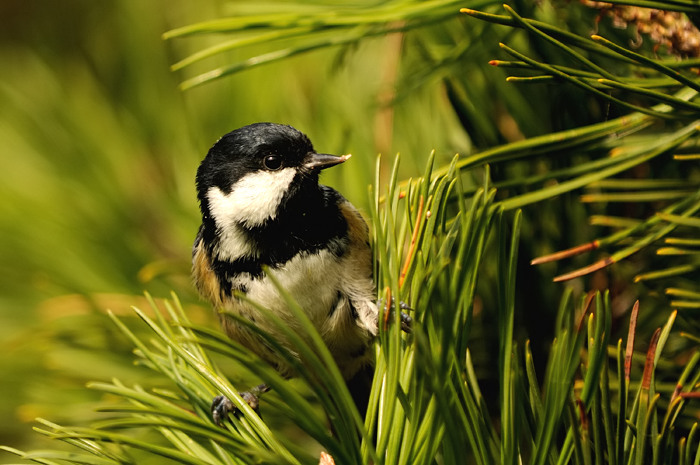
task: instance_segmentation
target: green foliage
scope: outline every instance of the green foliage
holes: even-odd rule
[[[607,152],[607,159],[592,160],[562,170],[546,179],[557,179],[557,185],[506,200],[504,204],[518,207],[529,201],[537,201],[584,185],[601,192],[582,196],[581,201],[613,203],[617,202],[642,203],[672,200],[671,204],[645,220],[578,247],[537,259],[534,264],[557,260],[598,248],[614,249],[612,254],[590,265],[559,276],[555,280],[564,281],[590,273],[618,262],[663,239],[678,240],[669,236],[681,225],[691,224],[700,206],[697,202],[699,191],[693,170],[663,167],[669,178],[645,179],[611,178],[616,175],[626,173],[633,167],[653,163],[655,158],[674,154],[675,164],[682,163],[686,151],[694,152],[698,143],[697,96],[700,85],[689,70],[695,60],[653,59],[621,46],[597,34],[587,38],[558,29],[538,21],[523,18],[513,9],[505,4],[507,15],[496,15],[465,9],[465,13],[486,21],[524,29],[534,38],[554,46],[577,66],[572,68],[535,59],[504,44],[499,45],[519,62],[493,62],[498,66],[537,73],[526,77],[510,77],[511,82],[543,82],[555,80],[584,89],[619,106],[636,111],[617,120],[626,127],[607,140],[604,148],[594,142],[585,148],[600,153]],[[633,278],[638,282],[678,276],[695,272],[697,267],[692,259],[682,265],[675,265],[656,271],[646,270]],[[604,66],[610,58],[617,61],[616,66]],[[659,248],[657,254],[669,254],[668,248]],[[680,234],[693,235],[692,230],[687,229]],[[678,292],[673,288],[666,288],[667,293]],[[645,128],[650,128],[639,135],[634,134]],[[684,11],[688,6],[674,5]]]
[[[0,111],[0,129],[14,158],[2,185],[2,203],[3,262],[24,265],[3,268],[6,306],[30,310],[10,313],[7,333],[40,315],[39,331],[25,328],[17,340],[30,340],[32,358],[8,360],[6,397],[27,396],[20,365],[86,366],[59,379],[67,384],[88,375],[114,381],[92,383],[90,399],[103,398],[101,415],[77,415],[83,427],[66,427],[43,419],[37,431],[71,446],[60,451],[4,449],[36,463],[317,463],[319,450],[327,450],[338,463],[700,463],[695,396],[700,377],[696,313],[700,300],[698,285],[698,181],[697,58],[674,56],[645,36],[639,49],[627,45],[636,31],[614,28],[601,12],[576,2],[516,2],[510,6],[487,1],[400,1],[372,3],[235,4],[230,17],[194,22],[220,12],[186,10],[166,24],[153,20],[166,3],[122,2],[122,6],[98,7],[83,36],[85,63],[75,56],[1,52],[15,65],[0,90],[7,102]],[[370,213],[378,298],[409,302],[416,323],[412,335],[400,332],[396,313],[385,313],[376,349],[377,369],[367,419],[360,419],[325,348],[309,325],[299,339],[299,380],[288,381],[197,318],[187,277],[187,250],[197,222],[192,183],[195,165],[212,140],[229,129],[256,120],[286,121],[309,133],[319,150],[355,153],[348,176],[328,180]],[[159,310],[153,301],[136,311],[143,325],[129,324],[130,317],[112,318],[130,341],[125,345],[91,308],[123,308],[143,286],[160,295],[172,286],[181,294]],[[182,59],[172,67],[185,76],[187,125],[165,69],[166,55],[143,45],[167,28],[168,47]],[[263,420],[235,395],[247,378],[275,387],[262,403]],[[213,395],[224,392],[242,411],[222,428],[212,425],[208,410]],[[109,61],[103,52],[109,39],[93,40],[92,30],[108,28],[116,18],[120,50],[131,50],[130,59]],[[668,9],[700,17],[694,0],[612,2],[616,5]],[[364,154],[403,151],[391,168]],[[633,295],[647,296],[631,314],[628,333],[621,337]],[[66,304],[51,300],[41,313],[31,306],[47,297],[69,294]],[[558,272],[557,281],[573,280],[554,311],[561,289],[549,281]],[[426,165],[422,155],[435,146],[420,180],[405,180]],[[67,306],[89,309],[73,319],[61,317]],[[139,368],[128,367],[126,351],[134,344]],[[191,150],[188,133],[203,134]],[[365,189],[374,171],[375,181],[367,201]],[[587,288],[613,290],[582,293]]]
[[[177,88],[177,77],[167,69],[173,56],[184,56],[200,44],[160,40],[162,31],[219,13],[217,0],[199,2],[126,0],[113,3],[68,0],[40,6],[11,2],[0,5],[0,55],[4,71],[0,79],[0,127],[3,167],[0,173],[0,341],[0,372],[0,442],[22,448],[41,447],[29,426],[38,415],[60,423],[87,423],[95,418],[93,405],[102,395],[82,388],[88,380],[117,378],[132,383],[152,374],[131,364],[131,346],[103,314],[106,308],[130,320],[129,305],[144,307],[143,290],[162,297],[175,288],[192,320],[216,326],[215,315],[199,301],[190,279],[190,253],[199,220],[194,184],[196,166],[214,141],[229,130],[254,121],[273,121],[292,124],[309,135],[318,150],[330,153],[354,153],[352,161],[336,172],[323,173],[323,182],[336,187],[359,208],[367,209],[367,186],[371,181],[377,151],[404,151],[404,172],[420,172],[426,152],[437,146],[440,163],[468,144],[434,88],[422,90],[397,110],[396,136],[379,145],[374,117],[379,112],[374,97],[381,84],[382,71],[373,64],[385,49],[379,38],[346,57],[343,65],[331,66],[333,55],[326,53],[270,65],[183,94]],[[430,121],[407,120],[406,115],[419,114],[431,113]],[[414,152],[409,147],[426,147]]]
[[[318,459],[279,431],[274,431],[242,400],[209,354],[214,352],[234,360],[271,386],[278,396],[263,399],[262,414],[271,409],[299,428],[340,463],[464,463],[466,457],[476,463],[586,463],[619,463],[645,463],[665,457],[700,459],[693,431],[674,438],[675,429],[687,430],[687,401],[700,377],[697,364],[700,356],[696,349],[671,393],[658,392],[654,381],[676,371],[659,368],[665,344],[670,340],[675,314],[653,335],[640,381],[631,379],[633,325],[628,335],[628,351],[623,351],[622,339],[609,351],[612,317],[608,293],[593,293],[576,304],[570,291],[562,299],[543,381],[539,379],[528,343],[520,348],[514,337],[516,268],[521,220],[519,211],[513,218],[494,202],[494,190],[488,182],[471,197],[460,195],[457,209],[447,199],[462,191],[456,158],[446,176],[432,176],[432,157],[423,177],[401,188],[393,175],[383,195],[374,187],[372,217],[380,293],[389,301],[393,297],[410,302],[415,316],[413,333],[402,333],[397,312],[384,312],[380,320],[376,370],[367,418],[363,425],[337,368],[315,329],[293,300],[288,302],[304,327],[295,342],[301,362],[270,338],[268,342],[291,361],[311,396],[304,397],[295,386],[221,332],[189,322],[177,298],[165,303],[165,314],[149,299],[155,320],[139,309],[134,310],[152,332],[152,339],[139,337],[116,317],[111,317],[136,347],[137,361],[170,382],[156,387],[126,386],[122,382],[92,383],[90,387],[113,397],[101,410],[112,414],[89,427],[63,427],[42,419],[38,432],[80,448],[80,452],[39,451],[26,453],[7,447],[3,448],[35,463],[140,463],[151,455],[179,463],[315,463]],[[486,257],[496,252],[499,284],[496,324],[498,335],[498,396],[485,396],[471,357],[472,332],[478,276]],[[240,410],[221,428],[210,420],[209,404],[218,392],[229,396]],[[269,313],[268,317],[284,331],[285,325]],[[489,235],[497,239],[489,248]]]
[[[454,3],[442,1],[419,2],[403,1],[386,4],[345,6],[299,5],[274,12],[229,17],[179,28],[164,34],[169,39],[220,32],[235,38],[195,54],[173,66],[178,70],[230,50],[250,50],[253,44],[265,43],[274,50],[188,78],[181,86],[188,88],[310,50],[357,43],[368,36],[402,32],[406,39],[403,60],[418,68],[418,73],[405,78],[405,88],[412,89],[430,79],[441,78],[452,95],[451,102],[476,146],[485,134],[493,133],[493,125],[469,105],[487,111],[500,103],[508,107],[519,128],[527,128],[532,114],[542,114],[542,106],[524,111],[523,96],[536,95],[532,84],[558,84],[571,90],[577,88],[597,98],[609,114],[625,112],[622,116],[589,125],[583,115],[576,115],[574,128],[516,141],[465,156],[459,162],[460,168],[507,163],[511,165],[509,176],[494,175],[496,187],[509,193],[503,208],[515,209],[586,187],[594,191],[609,189],[613,192],[592,193],[581,198],[586,203],[642,203],[681,199],[666,208],[665,213],[688,217],[696,213],[695,205],[686,199],[698,193],[695,169],[685,170],[683,153],[694,153],[698,144],[697,95],[700,85],[690,69],[697,64],[695,59],[679,60],[677,56],[651,57],[618,44],[624,36],[611,30],[612,38],[603,38],[603,32],[586,36],[574,30],[579,24],[557,24],[557,2],[533,8],[518,4],[518,9],[541,18],[529,18],[505,4],[505,16],[488,12],[492,2],[464,2],[461,12],[482,21],[456,22],[450,13]],[[652,215],[645,221],[562,254],[543,258],[542,263],[598,248],[612,249],[611,255],[592,264],[559,276],[556,280],[567,280],[599,270],[666,238],[676,230],[679,222]],[[484,46],[496,30],[493,25],[523,30],[527,35],[508,33],[498,46],[516,61],[490,60],[490,65],[527,75],[508,77],[507,82],[530,86],[521,93],[502,88],[492,93],[493,102],[479,102],[479,96],[470,91],[473,76],[460,75],[459,61],[472,63],[484,54],[473,51],[472,43]],[[660,184],[636,182],[627,175],[633,167],[660,165],[656,160],[674,153],[676,163],[666,163],[661,176],[652,175]],[[638,274],[634,280],[645,281],[695,272],[697,268],[691,249],[684,253],[689,262],[656,272]],[[673,2],[666,9],[697,14],[689,2]],[[642,8],[660,7],[654,2],[615,2]],[[533,171],[534,160],[543,160],[551,169]],[[493,134],[486,143],[491,146],[504,140]],[[697,30],[687,32],[689,41],[699,34]],[[620,243],[633,237],[632,245],[620,247]],[[698,289],[681,289],[688,297]],[[681,302],[681,306],[695,306],[697,302]],[[424,51],[416,62],[415,50]],[[570,12],[571,19],[583,17]],[[597,221],[614,221],[605,216]],[[575,99],[567,108],[576,108]],[[403,91],[396,92],[399,102]],[[439,22],[439,28],[427,26]],[[436,55],[433,50],[447,50]],[[666,290],[673,295],[675,287]]]

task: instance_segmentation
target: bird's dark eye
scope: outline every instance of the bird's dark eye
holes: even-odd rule
[[[282,166],[282,158],[277,155],[268,155],[264,158],[263,163],[264,167],[269,170],[279,170]]]

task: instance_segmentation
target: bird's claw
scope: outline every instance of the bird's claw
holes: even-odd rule
[[[401,328],[404,332],[408,333],[412,333],[412,317],[408,315],[405,311],[413,309],[401,300],[398,305],[400,312]],[[392,311],[396,309],[396,303],[394,298],[392,296],[391,301],[391,305],[387,307],[384,303],[384,299],[379,299],[379,305],[384,307],[384,308],[390,315]]]
[[[235,406],[230,399],[223,395],[218,395],[213,399],[211,407],[211,413],[214,423],[220,426],[223,424],[224,419],[228,417],[228,414],[235,412],[237,410]]]
[[[412,331],[412,317],[403,311],[402,310],[400,314],[401,324],[401,328],[404,332],[409,333],[413,332]]]
[[[223,395],[218,395],[212,400],[211,411],[212,418],[215,424],[219,425],[223,424],[224,419],[228,418],[228,414],[238,414],[239,410],[230,399]],[[259,414],[259,395],[269,390],[268,386],[263,384],[247,391],[239,392],[240,397],[257,413]]]

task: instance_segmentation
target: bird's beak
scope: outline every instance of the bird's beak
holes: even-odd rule
[[[338,156],[327,154],[322,154],[311,152],[304,158],[303,165],[306,168],[312,170],[322,170],[339,164],[344,162],[352,156],[350,154]]]

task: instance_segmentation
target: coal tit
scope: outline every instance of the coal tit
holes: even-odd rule
[[[337,191],[318,182],[320,170],[345,162],[350,155],[339,156],[317,153],[307,136],[290,126],[270,123],[256,123],[235,130],[225,135],[212,146],[197,171],[196,184],[202,220],[193,248],[193,277],[199,293],[220,311],[220,322],[225,333],[272,365],[284,376],[295,376],[285,360],[260,337],[226,314],[231,313],[248,320],[275,337],[276,341],[293,352],[293,346],[283,333],[256,308],[237,297],[240,293],[271,310],[291,328],[301,328],[263,269],[273,275],[304,310],[324,340],[349,386],[362,412],[368,391],[367,374],[371,374],[373,355],[371,344],[377,332],[378,311],[372,274],[372,259],[367,226],[357,209]],[[219,395],[212,406],[213,419],[219,423],[233,408],[231,401]],[[263,385],[243,395],[252,406],[257,402],[256,395],[268,389]]]

